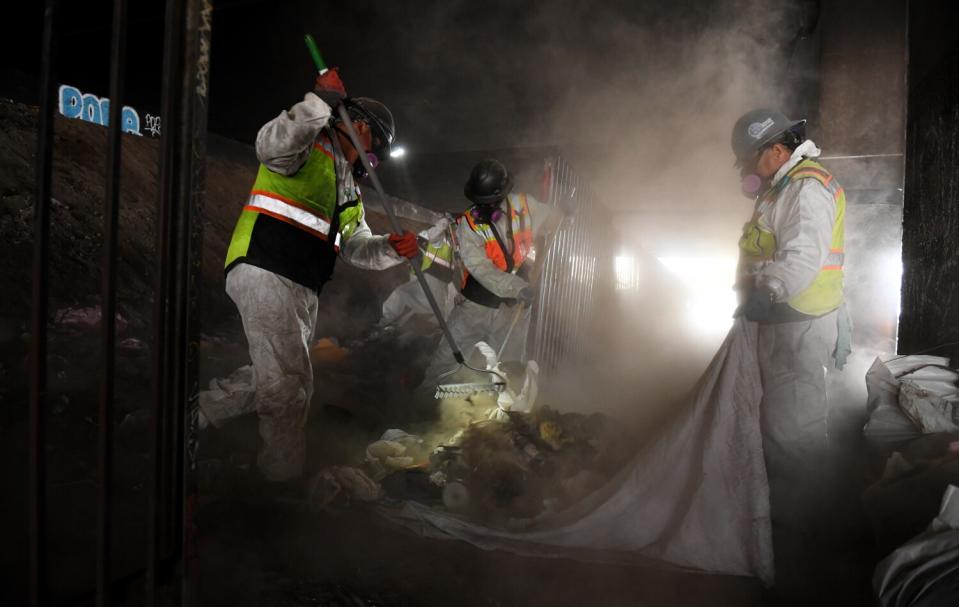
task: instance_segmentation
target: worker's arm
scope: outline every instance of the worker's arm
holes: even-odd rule
[[[532,230],[535,237],[545,236],[555,232],[562,220],[566,215],[566,211],[541,202],[531,195],[527,194],[526,197],[532,219]]]
[[[331,115],[331,109],[326,103],[310,91],[304,96],[304,100],[296,104],[289,110],[285,110],[259,130],[256,140],[256,153],[260,162],[272,171],[288,176],[295,174],[308,158],[315,140],[321,130],[327,125]]]
[[[370,270],[383,270],[397,265],[406,260],[394,251],[388,240],[388,235],[374,235],[365,220],[365,211],[360,201],[356,206],[341,213],[341,244],[340,255],[343,260],[353,266]],[[358,213],[352,217],[348,215]]]
[[[802,179],[787,186],[766,217],[770,225],[763,227],[772,231],[776,236],[777,248],[773,261],[757,273],[756,286],[768,288],[774,295],[777,302],[784,302],[799,294],[810,286],[825,263],[829,254],[836,211],[836,205],[833,195],[819,182],[814,179]]]
[[[460,222],[457,228],[457,237],[459,241],[459,250],[462,261],[469,273],[487,289],[498,297],[505,298],[515,298],[523,288],[528,286],[527,281],[520,277],[503,271],[496,267],[486,254],[484,239],[469,227],[468,222],[464,220]]]
[[[430,227],[419,232],[417,236],[421,238],[430,244],[437,246],[441,246],[446,239],[448,227],[452,221],[452,216],[444,215],[444,217]]]

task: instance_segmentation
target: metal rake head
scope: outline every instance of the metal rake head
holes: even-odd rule
[[[435,393],[434,398],[438,399],[451,398],[466,398],[475,394],[490,394],[495,395],[501,393],[505,389],[506,383],[495,382],[493,383],[466,383],[444,384],[438,385]]]

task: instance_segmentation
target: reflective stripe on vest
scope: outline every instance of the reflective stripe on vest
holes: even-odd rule
[[[739,244],[740,250],[740,261],[736,287],[742,288],[752,286],[755,274],[764,266],[773,260],[777,247],[775,235],[759,226],[759,207],[764,204],[774,204],[786,185],[796,180],[810,178],[819,181],[833,196],[836,207],[836,215],[833,226],[830,244],[830,251],[823,265],[811,284],[803,291],[788,300],[789,307],[808,315],[821,316],[839,307],[843,300],[844,233],[845,199],[844,190],[835,183],[831,174],[815,161],[807,159],[801,162],[761,199],[757,206],[757,213],[750,222],[745,225]]]
[[[334,160],[322,141],[318,141],[312,148],[304,164],[293,175],[285,175],[272,171],[261,163],[254,186],[250,189],[254,192],[266,193],[282,200],[291,201],[299,206],[327,218],[331,217],[337,201],[337,183]]]
[[[421,247],[421,252],[423,256],[422,270],[426,270],[432,265],[436,265],[448,269],[452,269],[452,251],[448,244],[444,244],[439,247],[435,247],[429,244],[425,249]]]
[[[295,225],[326,241],[331,227],[328,219],[301,206],[292,201],[283,200],[267,192],[253,191],[244,210],[255,211]],[[339,248],[340,240],[340,234],[336,233],[335,247]]]

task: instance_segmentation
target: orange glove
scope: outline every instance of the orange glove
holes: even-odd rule
[[[413,259],[417,256],[419,249],[416,237],[414,234],[408,231],[404,231],[402,235],[390,233],[388,237],[389,242],[397,254],[408,259]]]
[[[314,88],[314,93],[331,107],[338,105],[346,96],[345,88],[338,74],[338,68],[330,68],[323,74],[316,77]]]

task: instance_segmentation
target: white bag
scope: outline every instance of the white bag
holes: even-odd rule
[[[925,379],[941,370],[936,366],[945,366],[949,364],[949,359],[935,356],[915,355],[917,356],[898,356],[877,358],[866,374],[868,419],[863,431],[865,438],[875,446],[891,451],[901,445],[922,435],[922,431],[900,406],[900,388],[902,378]]]

